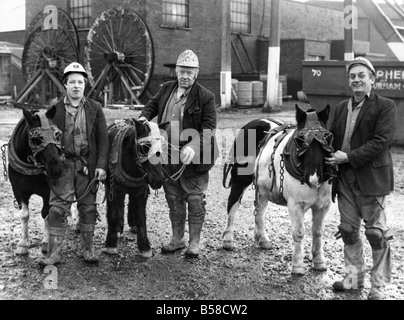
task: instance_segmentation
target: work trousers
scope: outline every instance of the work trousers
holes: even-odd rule
[[[382,231],[384,244],[383,248],[374,248],[372,245],[372,251],[373,265],[371,269],[371,285],[382,289],[391,279],[391,257],[390,246],[387,240],[386,234],[388,230],[385,210],[386,200],[386,196],[373,196],[365,195],[361,192],[353,168],[346,168],[341,172],[341,176],[338,187],[338,206],[340,214],[341,224],[349,224],[357,235],[358,239],[356,243],[344,244],[344,260],[347,269],[355,269],[359,277],[364,277],[366,268],[364,262],[362,242],[359,235],[362,219],[365,224],[365,229],[371,229],[376,228]]]
[[[205,204],[206,206],[206,198],[205,191],[207,190],[209,178],[209,172],[195,176],[185,177],[181,176],[179,180],[173,181],[169,179],[163,184],[165,195],[170,211],[170,217],[171,221],[185,221],[187,212],[186,205],[188,205],[188,219],[189,223],[199,224],[204,222],[206,211]]]
[[[84,166],[82,160],[67,159],[64,163],[61,177],[52,181],[51,180],[52,188],[51,186],[50,201],[49,224],[50,230],[56,230],[62,228],[66,228],[68,224],[67,218],[70,212],[72,203],[70,201],[78,200],[77,205],[79,213],[79,220],[80,224],[89,225],[95,225],[97,215],[96,202],[96,185],[94,185],[90,192],[84,197],[80,199],[83,195],[91,180],[90,176],[84,174],[83,169]]]

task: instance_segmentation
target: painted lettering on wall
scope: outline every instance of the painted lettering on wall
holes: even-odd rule
[[[388,68],[390,69],[377,69],[376,72],[376,81],[374,85],[374,89],[379,90],[391,90],[395,91],[400,90],[404,90],[404,69],[400,70],[401,69],[392,69]]]

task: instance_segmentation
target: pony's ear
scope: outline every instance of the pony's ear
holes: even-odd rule
[[[295,104],[296,114],[296,120],[297,124],[302,123],[305,121],[307,116],[306,117],[306,112],[300,108],[297,104]]]
[[[165,123],[158,124],[159,129],[161,129],[166,130],[166,129],[170,123],[171,122],[163,122]]]
[[[28,123],[28,124],[32,125],[34,120],[34,115],[29,111],[25,108],[22,107],[23,115],[26,120]]]
[[[132,120],[134,120],[134,124],[137,132],[141,132],[141,133],[145,131],[145,127],[144,123],[141,122],[135,119]]]
[[[327,123],[329,117],[330,111],[330,105],[327,105],[325,108],[317,113],[318,117],[321,122]]]
[[[52,105],[50,106],[49,106],[45,114],[46,114],[47,118],[52,119],[55,117],[56,112],[56,108]]]

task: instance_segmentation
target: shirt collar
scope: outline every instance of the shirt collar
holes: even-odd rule
[[[369,93],[367,93],[362,101],[363,101],[367,98],[370,98],[371,94],[371,90]],[[355,101],[355,99],[353,95],[352,98],[351,97],[353,104]]]
[[[188,95],[192,88],[192,86],[185,91],[184,92],[181,96],[181,98],[186,97]],[[179,87],[178,84],[173,92],[177,92]]]
[[[67,105],[74,107],[71,103],[70,99],[66,96],[64,98],[64,104]],[[83,96],[81,100],[80,101],[79,105],[76,107],[79,107],[83,105],[86,100],[87,99]]]

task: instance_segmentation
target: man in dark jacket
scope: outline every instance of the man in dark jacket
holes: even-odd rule
[[[199,71],[199,60],[192,50],[185,50],[178,58],[176,65],[177,80],[164,83],[159,91],[145,106],[139,118],[140,121],[148,121],[157,116],[157,122],[167,124],[165,129],[170,146],[169,159],[165,167],[170,177],[164,183],[165,196],[169,207],[172,230],[172,237],[170,242],[162,247],[162,253],[172,253],[186,247],[184,236],[186,216],[186,204],[188,204],[189,244],[185,251],[185,255],[189,257],[197,257],[200,250],[199,246],[202,227],[205,219],[206,209],[205,192],[208,186],[209,175],[208,171],[212,168],[218,155],[218,149],[214,134],[216,127],[216,114],[214,94],[195,81]],[[171,178],[182,171],[186,167],[179,179]]]
[[[363,247],[359,231],[360,230],[362,218],[365,224],[365,235],[370,244],[372,250],[373,266],[371,270],[371,288],[368,299],[382,299],[385,283],[390,282],[391,274],[391,255],[389,241],[391,237],[388,232],[385,209],[386,203],[386,197],[393,189],[393,167],[390,149],[394,137],[396,116],[396,106],[393,101],[371,92],[371,88],[375,81],[375,70],[373,66],[366,58],[359,57],[350,62],[347,66],[349,85],[353,92],[353,98],[342,102],[336,107],[335,114],[330,130],[334,135],[334,150],[338,150],[326,162],[332,165],[338,165],[338,206],[341,217],[341,223],[339,227],[339,233],[344,243],[344,259],[346,267],[346,277],[341,281],[336,281],[333,285],[334,289],[338,291],[363,288],[366,270],[363,254]]]
[[[39,262],[43,265],[53,265],[61,262],[60,252],[68,224],[67,218],[74,198],[78,199],[78,204],[80,231],[82,246],[81,254],[85,261],[90,263],[97,262],[98,258],[92,248],[97,213],[96,200],[96,184],[85,194],[87,188],[92,180],[102,181],[106,178],[108,143],[108,135],[106,121],[101,105],[97,102],[84,97],[84,90],[87,79],[87,72],[78,62],[74,62],[65,68],[63,81],[66,88],[66,96],[48,109],[46,113],[63,133],[62,144],[66,158],[61,177],[56,180],[50,181],[51,185],[49,220],[49,231],[50,237],[48,255]]]

